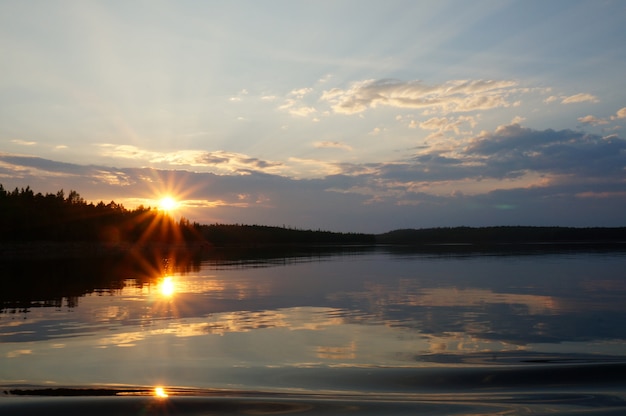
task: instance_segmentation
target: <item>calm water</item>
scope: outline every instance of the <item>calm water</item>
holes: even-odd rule
[[[4,394],[0,399],[0,414],[34,414],[46,408],[49,413],[81,414],[88,405],[92,414],[136,414],[140,407],[159,414],[368,414],[579,414],[625,414],[626,408],[626,254],[622,252],[559,252],[547,254],[428,254],[379,249],[243,260],[234,257],[191,262],[163,261],[159,268],[136,268],[103,262],[53,262],[4,267],[14,283],[4,283],[0,316],[0,382],[6,391],[67,387],[99,387],[128,393],[123,397],[67,399]],[[159,399],[140,393],[161,385],[171,396]]]

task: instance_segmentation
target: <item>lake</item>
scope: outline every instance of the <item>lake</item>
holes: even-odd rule
[[[5,414],[206,414],[305,414],[309,415],[370,414],[626,414],[626,252],[622,250],[560,250],[547,245],[520,252],[480,252],[452,249],[427,252],[388,247],[361,247],[281,253],[254,251],[217,253],[189,260],[171,258],[118,260],[46,260],[4,263],[0,317],[0,413]]]

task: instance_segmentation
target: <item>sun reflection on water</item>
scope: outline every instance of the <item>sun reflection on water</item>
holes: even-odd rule
[[[163,279],[159,284],[159,291],[162,296],[167,297],[172,297],[175,293],[176,289],[174,279],[170,276],[168,276],[163,278]]]

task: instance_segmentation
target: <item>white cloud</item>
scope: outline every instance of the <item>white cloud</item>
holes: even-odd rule
[[[306,88],[295,89],[290,92],[290,95],[292,95],[298,98],[302,98],[306,95],[313,91],[313,89],[308,87],[304,87]]]
[[[234,152],[219,151],[187,150],[181,150],[173,152],[160,152],[145,150],[129,145],[121,145],[103,144],[99,146],[103,149],[102,156],[125,159],[142,160],[150,163],[174,166],[204,167],[213,172],[221,174],[244,174],[250,171],[259,171],[271,173],[276,173],[282,169],[282,163],[278,162],[266,161],[243,154]]]
[[[594,125],[601,125],[608,124],[612,121],[626,118],[626,107],[623,107],[616,112],[616,114],[611,116],[607,118],[601,118],[591,115],[584,116],[577,119],[580,123]]]
[[[37,142],[35,141],[27,141],[18,139],[15,139],[11,140],[12,143],[24,146],[33,146],[37,144]]]
[[[281,105],[278,109],[286,111],[290,114],[296,116],[302,117],[306,117],[318,111],[314,107],[310,106],[303,105],[299,100],[293,99],[286,99],[283,105]]]
[[[518,84],[514,81],[474,80],[454,80],[436,85],[427,85],[419,81],[386,80],[367,80],[354,83],[348,90],[336,88],[323,92],[321,99],[330,103],[335,113],[353,114],[362,112],[369,108],[374,108],[380,105],[401,108],[408,108],[423,109],[431,113],[445,113],[464,112],[511,106],[507,99],[512,94],[518,92],[514,87]]]
[[[623,107],[616,112],[616,115],[612,116],[611,119],[612,120],[621,119],[625,119],[626,117],[626,107]]]
[[[313,143],[314,147],[319,148],[335,148],[352,151],[352,147],[346,144],[340,142],[334,141],[321,141]]]
[[[249,93],[250,92],[246,89],[241,89],[243,90],[239,91],[237,95],[229,98],[229,101],[234,102],[238,102],[242,101],[243,97],[248,95]]]
[[[423,129],[430,130],[438,130],[444,128],[449,122],[448,118],[444,117],[440,118],[432,118],[425,121],[421,123],[419,123],[419,127]]]
[[[581,103],[584,102],[598,103],[599,99],[595,96],[587,93],[581,93],[570,96],[564,97],[563,98],[561,102],[563,104]]]
[[[577,118],[578,121],[583,124],[597,125],[608,124],[608,121],[605,119],[599,118],[595,116],[591,115],[587,115],[587,116]]]
[[[318,111],[314,107],[306,106],[298,106],[300,107],[295,107],[291,108],[288,110],[290,114],[302,117],[306,117]]]
[[[461,129],[462,124],[467,123],[471,127],[476,127],[476,121],[475,117],[469,116],[461,116],[459,117],[440,117],[442,118],[434,117],[429,119],[421,123],[419,123],[419,127],[426,130],[435,130],[441,133],[445,132],[452,131],[458,135],[463,133]]]

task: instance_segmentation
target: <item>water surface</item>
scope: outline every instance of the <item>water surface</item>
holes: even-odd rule
[[[416,414],[489,414],[588,411],[592,414],[620,414],[626,411],[626,257],[623,252],[572,251],[519,253],[434,254],[381,248],[240,259],[221,255],[185,263],[163,258],[158,268],[131,267],[110,262],[54,262],[6,267],[16,277],[0,297],[0,381],[8,392],[66,387],[81,388],[97,386],[117,391],[164,386],[172,395],[166,399],[192,415],[220,404],[223,413],[245,413],[255,406],[276,406],[274,413],[344,414]],[[8,394],[0,398],[0,408],[18,403],[26,413],[22,396]],[[54,284],[42,291],[33,273],[48,276]],[[125,408],[128,401],[100,401]],[[141,396],[131,400],[155,400]]]

